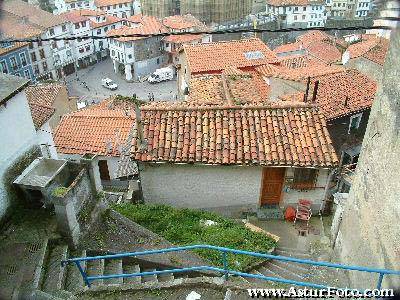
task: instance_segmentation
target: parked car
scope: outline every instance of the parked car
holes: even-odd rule
[[[102,79],[102,86],[108,89],[112,90],[116,90],[118,87],[119,86],[115,83],[109,78],[106,78]]]
[[[164,81],[171,80],[174,78],[174,72],[172,68],[170,67],[164,67],[166,68],[161,68],[156,70],[154,73],[149,76],[148,81],[150,83],[156,83]]]

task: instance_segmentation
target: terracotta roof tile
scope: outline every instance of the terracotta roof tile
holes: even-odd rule
[[[267,0],[267,4],[274,6],[303,6],[315,4],[313,5],[322,4],[324,3],[324,2],[320,0]]]
[[[1,12],[0,25],[0,31],[3,35],[7,37],[22,38],[28,38],[35,37],[39,35],[43,32],[43,29],[33,24],[25,22],[22,22],[21,18],[10,13],[4,11],[0,11]]]
[[[1,10],[5,11],[19,18],[23,18],[32,25],[36,26],[41,29],[45,29],[49,28],[66,23],[68,21],[62,17],[43,10],[36,7],[21,0],[14,0],[12,1],[2,1]]]
[[[187,162],[215,164],[228,164],[265,165],[273,166],[290,165],[304,167],[328,167],[337,166],[338,160],[331,142],[324,117],[316,108],[305,105],[294,105],[290,106],[280,105],[240,107],[236,106],[210,107],[199,107],[189,108],[181,104],[163,104],[158,105],[154,103],[148,106],[142,107],[142,119],[144,131],[144,138],[147,142],[142,151],[138,151],[136,143],[133,155],[137,160],[146,161]],[[171,137],[171,142],[165,143],[165,137]],[[153,131],[153,124],[159,124]],[[163,126],[163,124],[173,124],[170,126]]]
[[[133,1],[129,0],[94,0],[96,7],[101,7],[114,5],[126,3],[130,3]]]
[[[95,22],[91,20],[89,21],[91,28],[97,28],[105,26],[116,23],[122,21],[122,19],[118,17],[110,15],[106,15],[105,17],[105,21],[101,22]]]
[[[221,71],[227,67],[234,66],[238,68],[251,67],[257,66],[277,61],[276,55],[259,39],[256,38],[252,39],[242,40],[192,45],[184,45],[183,50],[186,56],[190,70],[192,73],[215,71]]]
[[[368,40],[361,41],[350,45],[347,49],[350,55],[350,58],[356,58],[364,55],[378,44],[378,40],[376,39],[366,39]]]
[[[77,10],[73,10],[60,14],[60,16],[61,16],[73,23],[77,23],[87,21],[89,20],[89,18],[81,13],[81,11]]]
[[[325,115],[326,119],[329,120],[356,113],[371,108],[377,88],[377,83],[367,76],[354,69],[351,69],[344,72],[340,72],[313,78],[311,81],[311,86],[309,94],[308,101],[311,101],[315,83],[318,79],[319,83],[316,100],[316,104],[320,107],[321,112]],[[300,92],[292,94],[279,96],[280,100],[289,101],[304,101],[304,93]]]
[[[53,104],[60,91],[64,87],[60,84],[52,83],[50,84],[40,84],[27,87],[25,91],[30,108],[33,121],[36,129],[41,127],[45,123],[48,121],[55,111]]]
[[[383,66],[385,61],[386,55],[388,51],[389,45],[389,40],[384,38],[381,38],[376,46],[362,56],[374,62]]]
[[[166,42],[180,44],[198,40],[201,40],[204,36],[205,35],[197,34],[185,34],[183,35],[170,35],[164,38],[163,40]]]
[[[192,29],[200,31],[203,31],[207,29],[207,26],[206,26],[200,21],[192,15],[188,14],[184,15],[177,15],[165,17],[162,21],[163,25],[167,27],[172,30],[187,30]]]
[[[135,117],[134,108],[127,103],[118,104],[114,99],[106,100],[97,105],[65,115],[61,120],[54,133],[54,141],[58,152],[68,154],[79,154],[83,155],[87,153],[105,155],[116,156],[120,155],[120,147],[126,140],[131,129],[135,122]]]
[[[2,47],[1,43],[0,46],[0,55],[2,55],[15,50],[20,48],[25,47],[29,44],[25,42],[15,42],[10,46],[6,47]]]
[[[151,34],[164,33],[168,32],[167,30],[156,17],[150,16],[135,15],[127,19],[129,21],[136,24],[138,26],[134,27],[123,26],[120,28],[107,31],[107,36],[116,35],[123,35],[146,34]],[[119,41],[132,41],[145,38],[147,37],[138,37],[132,36],[134,37],[125,37],[113,38]]]

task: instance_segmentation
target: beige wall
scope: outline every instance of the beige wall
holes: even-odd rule
[[[66,114],[77,110],[76,100],[72,99],[70,99],[68,94],[67,87],[63,84],[52,106],[56,109],[54,114],[53,115],[50,119],[49,123],[51,128],[54,130],[56,126],[57,126],[62,116]]]

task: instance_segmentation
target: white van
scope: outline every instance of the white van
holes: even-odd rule
[[[164,81],[172,80],[174,77],[174,72],[172,68],[170,67],[164,67],[166,68],[161,68],[156,70],[154,73],[149,76],[148,81],[150,83],[156,83]]]

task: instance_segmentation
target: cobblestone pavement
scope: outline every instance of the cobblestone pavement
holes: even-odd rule
[[[90,103],[94,100],[96,103],[112,95],[117,94],[128,96],[135,94],[142,100],[148,101],[149,97],[149,93],[153,93],[155,100],[173,101],[177,94],[177,81],[175,80],[152,84],[146,82],[126,82],[122,76],[114,73],[111,59],[109,58],[105,60],[87,68],[78,71],[66,77],[66,82],[70,96],[77,96],[86,100]],[[101,86],[101,79],[106,77],[110,78],[118,84],[118,89],[114,91],[109,90]]]

